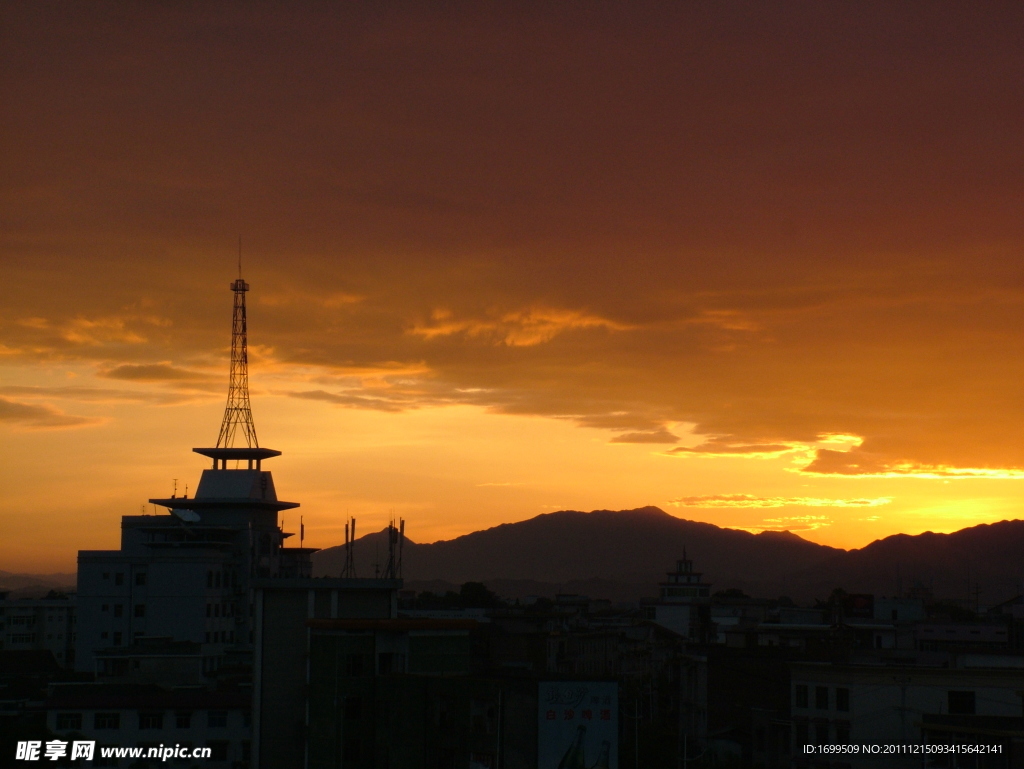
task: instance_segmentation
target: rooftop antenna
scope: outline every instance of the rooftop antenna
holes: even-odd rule
[[[172,498],[176,498],[177,484],[178,479],[174,477],[173,481],[173,485]]]
[[[404,540],[405,523],[404,519],[400,519],[400,523],[398,535],[398,553],[397,560],[396,577],[401,580],[402,577],[402,556]]]
[[[382,575],[384,579],[392,579],[394,564],[394,542],[393,538],[394,522],[393,513],[389,511],[389,522],[385,531],[388,556],[385,564]]]
[[[341,575],[342,578],[348,578],[352,579],[356,578],[356,573],[354,559],[354,546],[356,526],[356,519],[352,517],[345,523],[345,563]]]
[[[251,411],[248,387],[247,352],[247,327],[245,294],[249,289],[249,285],[241,278],[241,237],[239,237],[239,253],[238,258],[239,278],[229,286],[234,293],[229,391],[223,419],[216,445],[217,448],[234,448],[236,436],[240,430],[248,448],[259,447]]]
[[[396,520],[392,512],[387,529],[388,559],[383,574],[383,579],[401,579],[402,544],[404,537],[404,519]]]
[[[304,527],[303,516],[300,515],[300,548],[304,547],[303,546],[304,536]]]

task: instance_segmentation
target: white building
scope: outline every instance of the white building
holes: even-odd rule
[[[921,744],[927,737],[923,727],[932,716],[977,717],[979,728],[990,718],[1021,718],[1024,671],[1017,660],[1008,660],[977,655],[961,663],[962,667],[927,667],[922,665],[832,664],[821,662],[800,662],[791,665],[791,703],[794,755],[801,758],[804,745],[849,744]],[[862,759],[878,769],[888,765],[883,758]],[[860,764],[857,758],[844,756],[843,761],[853,766]]]
[[[666,574],[666,580],[659,584],[659,598],[654,601],[646,601],[644,606],[646,618],[689,639],[696,641],[706,641],[711,628],[710,605],[710,583],[703,582],[702,573],[693,571],[693,561],[687,558],[684,550],[684,557],[678,560],[676,570]]]
[[[10,599],[7,593],[0,592],[0,650],[49,650],[62,667],[73,667],[76,629],[76,599],[74,594],[68,595],[53,593],[48,597],[35,599]]]
[[[79,621],[75,669],[94,673],[94,651],[127,645],[142,637],[157,636],[200,644],[209,670],[217,668],[228,650],[251,650],[252,634],[249,581],[261,577],[297,577],[310,575],[310,548],[284,548],[284,540],[291,535],[280,530],[276,513],[298,505],[277,500],[271,473],[260,469],[261,460],[281,452],[258,449],[195,449],[199,453],[212,457],[215,467],[204,471],[194,497],[150,500],[171,510],[171,514],[122,517],[122,547],[116,551],[79,551],[78,590]],[[226,469],[227,462],[233,459],[257,465],[255,469]]]
[[[57,684],[45,703],[48,729],[64,740],[91,740],[98,743],[93,766],[137,766],[139,760],[130,758],[101,760],[99,748],[103,746],[125,748],[167,746],[210,747],[210,758],[186,764],[216,767],[247,765],[250,758],[251,702],[248,693],[214,691],[201,688],[168,689],[151,684]]]
[[[123,647],[148,636],[199,644],[207,673],[219,668],[228,654],[251,657],[253,638],[253,614],[250,585],[253,579],[310,577],[312,548],[284,548],[285,539],[291,536],[279,526],[278,513],[299,505],[278,500],[271,473],[262,469],[262,462],[281,452],[259,447],[249,405],[245,297],[249,285],[240,279],[230,284],[235,297],[229,398],[216,447],[192,450],[212,460],[212,468],[204,470],[194,496],[153,499],[149,502],[167,509],[168,514],[124,516],[121,521],[121,548],[113,551],[80,551],[78,561],[78,623],[75,666],[78,671],[95,672],[95,651]],[[245,436],[246,447],[232,447],[237,433]]]

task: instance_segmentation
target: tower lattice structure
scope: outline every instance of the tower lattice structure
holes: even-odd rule
[[[244,438],[246,447],[250,448],[259,447],[251,410],[248,385],[247,348],[247,328],[245,295],[250,286],[240,277],[229,286],[234,293],[229,391],[223,419],[216,445],[219,448],[233,448],[239,432]]]

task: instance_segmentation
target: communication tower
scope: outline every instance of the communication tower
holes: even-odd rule
[[[236,437],[240,432],[247,448],[258,448],[259,446],[251,411],[248,384],[247,353],[247,330],[245,294],[249,289],[249,284],[241,277],[241,258],[239,254],[239,278],[229,285],[234,294],[229,388],[225,412],[215,448],[234,448]]]

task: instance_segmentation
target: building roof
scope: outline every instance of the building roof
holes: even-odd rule
[[[6,677],[57,673],[62,669],[50,650],[0,650],[0,677]]]
[[[85,684],[63,684],[55,685],[45,703],[46,709],[75,709],[79,710],[126,709],[246,709],[250,707],[251,698],[249,693],[240,691],[221,691],[195,687],[170,689],[151,684],[124,684],[89,683]]]
[[[477,620],[467,619],[422,619],[401,618],[397,619],[309,619],[306,624],[310,628],[316,630],[377,630],[393,632],[405,632],[423,630],[474,630],[478,625]]]
[[[267,448],[253,447],[225,448],[216,447],[214,448],[192,448],[193,452],[213,459],[224,460],[261,460],[282,455],[280,451]]]

